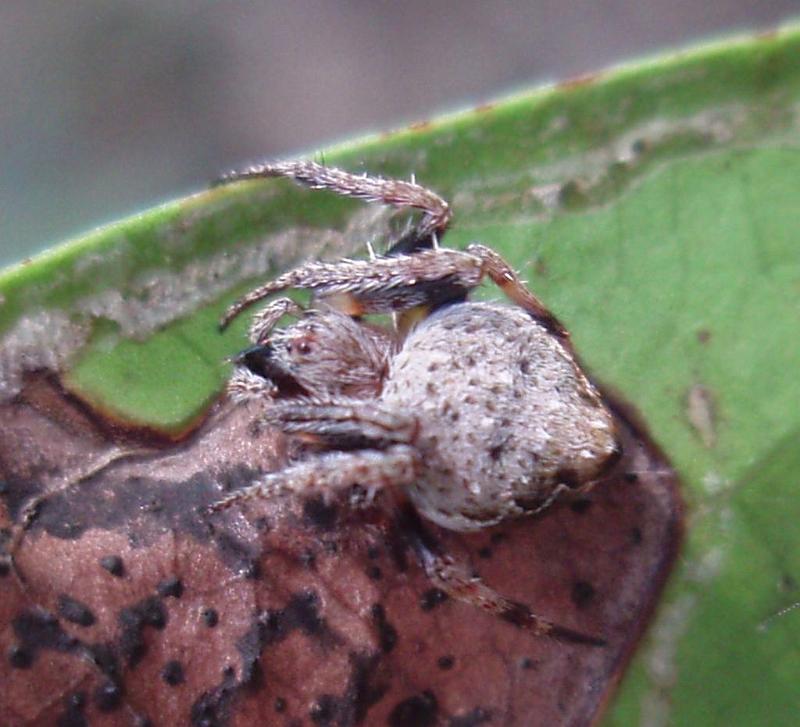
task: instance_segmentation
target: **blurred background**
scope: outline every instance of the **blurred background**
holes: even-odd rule
[[[769,29],[800,11],[798,0],[623,0],[389,1],[381,0],[71,0],[2,0],[0,7],[0,266],[94,227],[203,187],[219,172],[249,159],[314,152],[337,140],[414,121],[495,98],[510,91],[595,70],[614,63],[738,31]]]

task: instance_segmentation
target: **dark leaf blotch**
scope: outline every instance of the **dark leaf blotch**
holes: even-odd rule
[[[169,660],[164,666],[161,671],[161,677],[164,682],[171,686],[176,686],[182,684],[185,680],[185,676],[183,666],[179,660]]]
[[[88,606],[77,600],[65,594],[60,594],[58,598],[57,609],[59,615],[66,620],[81,626],[86,627],[92,626],[96,621],[94,614]]]
[[[119,555],[108,555],[100,558],[100,566],[112,575],[116,577],[122,577],[124,574],[124,563],[122,559]]]
[[[93,700],[99,710],[105,712],[110,712],[119,708],[122,703],[122,690],[120,685],[116,682],[112,680],[108,680],[96,688],[93,694]]]
[[[422,693],[405,700],[397,704],[390,713],[388,720],[389,727],[431,727],[436,724],[438,712],[438,703],[434,694],[427,690]]]
[[[177,576],[171,576],[161,581],[157,586],[156,590],[159,596],[163,598],[170,597],[178,599],[183,595],[184,587],[182,582]]]

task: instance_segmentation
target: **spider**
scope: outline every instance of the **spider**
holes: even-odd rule
[[[223,329],[250,305],[289,288],[311,291],[313,303],[307,309],[286,296],[275,299],[253,317],[249,332],[252,345],[234,358],[235,368],[227,389],[234,402],[260,402],[265,423],[315,446],[280,470],[263,475],[256,483],[226,496],[211,507],[214,512],[256,498],[350,493],[354,505],[370,504],[379,491],[388,491],[420,527],[425,520],[452,531],[475,531],[546,508],[562,491],[587,487],[604,475],[621,453],[614,418],[574,357],[567,332],[495,251],[476,243],[462,251],[439,246],[452,216],[448,204],[433,192],[413,182],[356,175],[307,160],[260,164],[222,177],[221,182],[266,177],[288,177],[311,188],[422,212],[418,222],[384,255],[362,260],[305,263],[245,295],[228,309],[220,324]],[[603,641],[548,621],[523,604],[505,598],[438,549],[422,528],[411,542],[428,577],[446,593],[541,635],[596,645]],[[498,285],[514,305],[468,301],[468,296],[486,277]],[[362,315],[392,313],[394,326],[365,323]],[[279,330],[277,323],[288,314],[298,320]]]

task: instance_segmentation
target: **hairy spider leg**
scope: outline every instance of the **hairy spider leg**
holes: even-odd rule
[[[435,585],[452,598],[469,604],[493,616],[509,622],[538,636],[543,636],[566,642],[597,646],[604,646],[606,641],[560,625],[533,612],[530,607],[523,603],[508,599],[486,584],[478,577],[470,574],[450,557],[437,554],[423,546],[417,551],[426,574]]]
[[[289,289],[307,289],[330,305],[349,315],[357,316],[369,313],[408,312],[412,318],[418,319],[432,307],[462,299],[487,276],[513,301],[564,341],[570,337],[562,325],[535,295],[528,290],[512,267],[496,252],[480,244],[472,244],[464,251],[443,248],[419,251],[413,254],[367,260],[344,260],[337,262],[310,262],[284,274],[245,295],[229,307],[219,325],[224,328],[247,307],[273,294]],[[407,321],[401,321],[401,329],[410,327]]]
[[[526,604],[507,598],[486,584],[477,576],[470,573],[465,566],[458,563],[450,556],[442,554],[439,547],[422,522],[418,514],[408,502],[401,506],[397,521],[402,533],[417,557],[427,576],[437,587],[451,598],[477,608],[497,618],[502,619],[534,634],[566,642],[595,646],[604,646],[606,641],[560,625],[537,614]]]
[[[396,444],[384,450],[365,450],[328,453],[315,456],[276,472],[266,474],[254,484],[236,491],[209,506],[209,512],[221,511],[243,502],[255,500],[272,500],[293,495],[309,496],[320,495],[327,500],[335,494],[352,487],[361,486],[367,491],[366,502],[370,502],[376,491],[384,487],[396,487],[410,484],[418,477],[422,467],[418,453],[410,445]]]
[[[220,322],[221,329],[226,328],[233,319],[249,306],[271,295],[290,289],[312,290],[317,297],[346,314],[356,316],[368,313],[386,313],[411,309],[417,306],[463,299],[468,291],[478,286],[483,276],[483,262],[479,257],[462,251],[439,248],[396,257],[381,257],[374,260],[343,260],[336,262],[310,262],[283,274],[248,293],[230,306]]]
[[[419,210],[423,213],[419,222],[393,246],[395,252],[399,245],[403,252],[410,252],[423,247],[436,247],[451,221],[452,213],[448,203],[434,192],[412,181],[379,178],[363,174],[356,174],[307,160],[293,160],[281,162],[266,162],[252,165],[243,169],[231,171],[221,176],[215,184],[226,184],[241,180],[271,177],[284,177],[289,178],[312,189],[325,190],[347,197],[380,203],[400,208],[410,208]]]
[[[355,442],[363,448],[387,448],[395,444],[411,444],[416,438],[419,426],[415,417],[397,413],[368,400],[342,398],[326,402],[291,401],[275,402],[264,415],[264,421],[278,428],[285,433],[305,435],[321,439],[333,447],[352,447]]]
[[[305,309],[290,298],[283,297],[273,301],[264,308],[255,314],[251,323],[248,334],[251,341],[255,344],[262,344],[267,341],[272,330],[280,319],[286,315],[301,316],[305,313]]]

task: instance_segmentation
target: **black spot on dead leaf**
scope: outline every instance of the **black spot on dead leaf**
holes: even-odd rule
[[[249,629],[237,640],[236,647],[241,656],[242,670],[241,683],[247,684],[256,682],[261,675],[259,663],[262,651],[267,644],[275,641],[278,625],[277,619],[267,612],[256,614]]]
[[[78,640],[64,632],[55,616],[41,608],[33,608],[25,611],[17,616],[12,622],[13,630],[20,650],[28,655],[31,661],[35,660],[38,653],[43,650],[51,650],[59,652],[71,652],[76,650],[80,644]]]
[[[124,563],[121,557],[117,555],[107,555],[100,558],[100,566],[112,575],[116,577],[122,577],[124,574]]]
[[[350,653],[349,657],[350,671],[346,688],[341,696],[330,694],[322,694],[315,701],[310,711],[309,716],[314,724],[325,725],[360,725],[366,719],[369,709],[381,699],[388,689],[388,677],[380,667],[380,656],[355,653]]]
[[[438,712],[438,702],[432,691],[427,691],[404,700],[396,705],[389,715],[389,727],[432,727],[436,723]]]
[[[570,504],[571,510],[577,514],[583,514],[589,511],[591,507],[592,503],[591,499],[587,498],[578,498],[580,499],[573,500]]]
[[[189,707],[190,724],[194,727],[215,727],[227,724],[232,702],[237,693],[237,684],[234,677],[229,675],[224,675],[222,682],[213,688],[203,693]]]
[[[170,576],[159,583],[156,588],[156,592],[163,598],[171,597],[177,599],[182,597],[184,588],[181,579],[175,576]]]
[[[177,686],[183,683],[185,679],[184,669],[182,663],[178,660],[167,661],[161,671],[161,677],[164,682],[171,686]]]
[[[119,612],[118,621],[121,628],[120,643],[120,650],[129,667],[136,666],[146,652],[146,644],[143,631],[148,627],[158,630],[163,629],[167,625],[168,615],[161,599],[153,595],[129,607],[124,608]]]
[[[440,589],[434,587],[426,590],[422,595],[420,601],[420,606],[423,611],[432,611],[435,607],[448,600],[448,597],[446,593]]]
[[[369,709],[381,699],[388,689],[389,677],[378,656],[366,654],[350,654],[349,659],[351,668],[345,693],[344,702],[348,705],[349,711],[348,716],[351,724],[360,724],[366,719]]]
[[[591,602],[595,595],[595,591],[594,587],[590,582],[583,580],[579,580],[572,584],[571,599],[574,605],[579,609],[586,608]]]
[[[384,653],[390,653],[397,643],[398,634],[396,628],[387,620],[385,609],[381,604],[374,604],[371,609],[371,614],[378,632],[380,648]]]
[[[219,619],[218,612],[214,608],[208,607],[203,609],[201,613],[201,617],[205,625],[210,628],[214,628],[219,623]]]
[[[313,724],[324,726],[332,725],[337,715],[338,707],[336,698],[332,695],[326,694],[322,694],[311,707],[309,711],[309,716]]]
[[[120,684],[113,680],[109,680],[100,684],[94,691],[92,697],[95,704],[100,711],[105,712],[111,712],[119,709],[122,705],[122,700],[123,692]]]
[[[262,574],[259,562],[260,548],[257,544],[247,542],[233,533],[224,530],[214,529],[213,540],[218,548],[222,559],[230,568],[234,572],[245,578],[256,579]]]
[[[318,639],[322,643],[330,644],[337,641],[338,637],[331,631],[319,611],[320,604],[318,594],[313,591],[305,591],[292,595],[285,607],[270,614],[270,623],[274,624],[272,631],[277,638],[284,639],[292,630],[297,629],[306,635]]]
[[[113,645],[109,643],[84,644],[84,652],[86,657],[92,662],[99,672],[111,681],[120,682],[122,674],[118,655]]]
[[[87,700],[86,692],[81,691],[68,694],[64,701],[64,711],[57,717],[56,722],[57,727],[88,727],[88,722],[84,711],[86,706]]]
[[[333,503],[326,503],[322,497],[313,497],[306,500],[303,506],[303,514],[307,523],[321,531],[330,531],[336,526],[338,514],[338,507]]]
[[[88,627],[94,624],[96,619],[90,608],[84,603],[65,594],[59,594],[58,598],[57,607],[58,615],[68,621],[84,627]]]
[[[33,653],[22,646],[15,644],[8,649],[8,660],[13,669],[28,669],[33,663]]]
[[[339,643],[339,638],[329,628],[324,619],[320,616],[318,595],[312,591],[304,591],[291,596],[285,607],[256,614],[250,629],[237,641],[237,648],[241,656],[243,666],[242,683],[247,683],[259,678],[261,672],[259,663],[264,650],[282,642],[295,630],[315,639],[324,647],[331,647]]]
[[[437,660],[437,665],[439,669],[446,670],[452,669],[455,663],[454,657],[450,655],[442,655]]]

